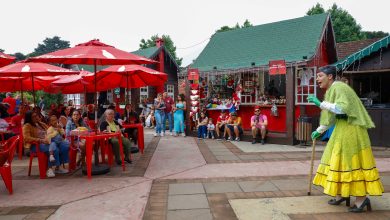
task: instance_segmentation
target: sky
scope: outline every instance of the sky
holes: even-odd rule
[[[182,66],[186,66],[194,60],[206,45],[208,40],[215,31],[224,25],[233,26],[237,23],[241,24],[247,19],[254,25],[258,25],[273,22],[305,16],[306,11],[319,2],[326,10],[334,3],[346,10],[355,18],[365,31],[381,31],[390,32],[390,15],[388,11],[390,0],[372,0],[368,1],[346,0],[297,0],[293,1],[289,0],[199,0],[167,0],[163,1],[151,0],[144,1],[114,0],[109,1],[97,0],[68,0],[64,1],[46,0],[6,0],[0,2],[0,9],[2,17],[0,25],[0,48],[11,54],[17,52],[30,53],[47,37],[58,36],[70,42],[71,46],[91,40],[96,39],[126,51],[137,51],[141,39],[147,39],[156,34],[166,34],[170,36],[177,48],[177,55],[183,58]]]

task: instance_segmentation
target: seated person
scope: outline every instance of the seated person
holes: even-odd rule
[[[145,102],[142,105],[142,110],[140,115],[139,116],[140,121],[142,122],[144,127],[146,126],[146,118],[147,118],[151,111],[150,106],[149,108]]]
[[[140,123],[140,118],[136,112],[134,110],[131,104],[126,104],[125,108],[124,113],[122,116],[123,123],[128,124],[135,124]],[[138,129],[136,128],[126,128],[124,132],[128,134],[128,138],[131,138],[133,141],[135,145],[137,145],[138,135]]]
[[[52,115],[49,119],[49,127],[47,130],[47,137],[46,137],[49,143],[48,145],[49,151],[49,160],[51,163],[55,163],[56,165],[55,173],[58,173],[63,174],[68,173],[68,169],[63,169],[59,166],[62,164],[66,165],[69,161],[69,151],[70,143],[65,139],[64,138],[65,132],[61,125],[60,125],[56,116]],[[58,161],[58,158],[60,158],[60,161]],[[57,153],[59,155],[54,155]]]
[[[154,113],[154,109],[151,109],[150,113],[149,114],[146,118],[145,122],[145,126],[150,128],[154,128],[156,123]]]
[[[207,117],[203,111],[202,113],[201,111],[200,116],[197,120],[198,135],[198,139],[205,138],[206,138],[207,132],[208,117]]]
[[[1,118],[1,112],[0,115],[0,131],[5,132],[0,135],[0,141],[4,141],[9,139],[10,138],[16,134],[9,132],[8,133],[10,126],[9,124],[5,119]]]
[[[229,118],[229,116],[227,115],[225,110],[222,110],[221,113],[222,114],[218,117],[215,128],[217,136],[217,137],[220,141],[222,139],[221,134],[221,132],[224,132],[223,137],[224,139],[226,135],[226,131],[225,127]]]
[[[257,133],[261,135],[261,143],[264,144],[265,144],[265,139],[267,131],[267,124],[268,126],[267,116],[263,114],[261,114],[261,111],[259,107],[255,107],[254,111],[254,115],[251,118],[251,123],[252,133],[253,139],[252,144],[255,144],[256,142]]]
[[[31,111],[27,111],[25,115],[23,129],[23,134],[24,146],[27,150],[31,150],[32,152],[36,152],[36,148],[39,147],[40,151],[44,153],[49,154],[49,142],[46,136],[46,131],[48,127],[47,125],[40,121],[40,115],[35,112]],[[54,166],[60,165],[60,158],[59,153],[57,148],[54,153],[55,162],[48,161],[48,169],[46,173],[47,177],[51,178],[56,176],[52,168]],[[37,143],[40,146],[36,146]]]
[[[80,111],[76,110],[74,111],[73,111],[71,120],[68,120],[66,126],[66,137],[69,138],[71,137],[71,131],[77,129],[75,128],[83,127],[87,128],[90,132],[91,131],[90,127],[81,119],[81,116]],[[83,166],[81,167],[85,167],[86,163],[85,162],[85,157],[86,151],[85,147],[86,143],[85,139],[75,139],[74,143],[73,141],[73,146],[77,146],[78,149],[79,147],[80,153],[80,158],[77,162],[77,164]]]
[[[94,105],[92,104],[88,104],[87,109],[87,111],[83,113],[82,118],[86,121],[90,120],[94,120],[95,118],[95,112]]]
[[[233,140],[233,138],[232,134],[234,133],[235,137],[234,141],[240,141],[240,134],[244,133],[243,132],[242,127],[241,128],[242,124],[241,117],[239,117],[237,116],[237,112],[232,112],[230,117],[227,123],[227,128],[226,130],[229,137],[228,140]]]
[[[214,135],[215,125],[213,123],[212,117],[211,119],[210,117],[207,125],[207,137],[210,138],[214,139]]]
[[[103,117],[105,117],[105,120],[103,120],[99,127],[101,132],[121,132],[121,128],[120,124],[116,121],[114,119],[115,112],[111,109],[107,109],[104,114]],[[114,154],[116,163],[121,166],[121,160],[119,146],[119,142],[117,138],[110,138],[110,140],[109,140],[112,145],[112,149]],[[130,140],[122,136],[122,142],[124,155],[125,157],[125,161],[129,163],[133,163],[132,162],[129,157],[129,156],[131,145]]]

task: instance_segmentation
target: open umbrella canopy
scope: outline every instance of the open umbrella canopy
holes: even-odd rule
[[[102,70],[97,73],[97,90],[102,91],[111,89],[119,87],[129,89],[134,88],[138,88],[146,86],[156,86],[163,85],[167,79],[168,75],[165,73],[154,70],[143,66],[137,65],[114,65]]]
[[[74,47],[56,51],[51,53],[46,54],[35,57],[29,58],[29,61],[51,63],[74,64],[101,65],[110,65],[133,64],[151,64],[157,62],[144,57],[140,56],[121,50],[109,45],[103,43],[98,40],[92,40],[85,43],[79,44]]]
[[[80,72],[72,70],[59,67],[44,63],[36,63],[16,62],[18,63],[11,64],[7,66],[0,68],[0,77],[23,77],[44,76],[67,75],[73,74],[77,74]]]
[[[88,71],[80,71],[80,74],[76,75],[74,75],[64,76],[59,79],[52,82],[50,87],[45,89],[45,91],[52,93],[60,92],[64,94],[73,94],[77,93],[94,92],[94,90],[93,86],[88,83],[88,81],[93,82],[93,78],[94,74]],[[86,86],[91,85],[88,87]]]
[[[32,81],[30,77],[0,77],[0,92],[11,92],[24,91],[43,90],[49,87],[50,87],[50,83],[60,78],[60,76],[39,76],[34,78],[34,87],[33,89]]]
[[[12,56],[5,54],[1,52],[0,53],[0,67],[1,67],[11,64],[16,58]]]

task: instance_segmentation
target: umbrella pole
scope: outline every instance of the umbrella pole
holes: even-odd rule
[[[95,98],[95,127],[97,132],[98,115],[98,107],[97,92],[97,84],[96,69],[96,60],[94,60],[94,82]]]
[[[21,103],[23,104],[27,104],[22,102],[24,102],[23,91],[23,80],[20,80],[21,88]]]
[[[35,108],[35,95],[34,82],[34,78],[32,72],[31,75],[32,81],[32,85],[33,99],[33,104]]]
[[[128,83],[129,85],[128,80],[128,74],[126,78],[127,79],[126,82],[127,82],[126,91],[126,99],[125,104],[129,103],[128,102],[128,90],[129,88]]]

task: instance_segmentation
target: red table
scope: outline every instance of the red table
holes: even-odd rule
[[[142,155],[144,152],[144,134],[143,125],[141,123],[137,123],[135,124],[122,124],[122,127],[125,128],[137,128],[138,132],[137,131],[138,135],[138,143],[139,149]]]
[[[81,139],[85,139],[86,141],[86,157],[87,175],[89,180],[93,177],[91,175],[92,165],[93,145],[94,141],[102,139],[114,138],[118,138],[119,145],[123,171],[125,171],[123,148],[122,142],[121,133],[118,132],[114,133],[108,133],[102,132],[94,133],[96,132],[91,132],[89,133],[84,135],[80,135],[79,138]]]

